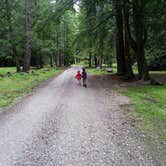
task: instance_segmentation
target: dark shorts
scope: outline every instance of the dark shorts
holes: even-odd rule
[[[83,78],[83,85],[86,85],[87,79],[88,78]]]

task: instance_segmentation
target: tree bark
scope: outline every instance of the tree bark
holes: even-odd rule
[[[50,66],[53,67],[54,67],[53,63],[53,59],[52,55],[49,56],[50,60]]]
[[[133,13],[134,25],[136,40],[136,52],[138,68],[139,75],[139,79],[145,80],[149,80],[150,78],[150,77],[149,73],[145,56],[145,52],[144,50],[145,44],[145,39],[144,41],[145,35],[145,27],[144,12],[145,4],[144,0],[134,0],[133,3]]]
[[[92,65],[92,54],[93,53],[89,52],[89,66],[91,69]]]
[[[40,67],[40,58],[38,54],[38,52],[36,52],[35,62],[37,63],[35,63],[37,68],[39,69]]]
[[[130,34],[129,19],[129,0],[124,0],[124,11],[123,9],[124,13],[124,39],[125,37],[124,43],[124,47],[125,63],[125,75],[126,79],[131,79],[135,76],[134,75],[132,68],[131,62],[130,47],[131,49],[130,44]]]
[[[27,0],[25,1],[26,13],[26,37],[25,52],[24,59],[23,70],[24,72],[28,72],[30,69],[31,53],[31,33],[30,35],[31,31],[31,0]]]
[[[114,0],[115,5],[116,15],[116,50],[117,66],[117,74],[120,75],[124,75],[125,73],[125,63],[124,50],[124,46],[123,29],[123,22],[122,9],[122,5],[120,0],[116,0],[115,2]]]
[[[89,44],[89,50],[90,48],[89,53],[89,67],[92,67],[92,61],[93,61],[92,57],[92,53],[91,51],[93,47],[93,43],[96,37],[96,31],[94,34],[93,29],[93,27],[96,22],[96,14],[97,10],[96,12],[97,8],[97,1],[93,0],[90,0],[87,4],[86,6],[87,10],[87,18],[91,18],[88,20],[88,32],[89,40],[88,38]]]
[[[40,57],[40,69],[44,67],[43,66],[44,64],[42,55],[38,56]]]
[[[21,72],[21,70],[19,58],[17,55],[17,52],[16,45],[13,45],[12,51],[13,49],[13,54],[15,55],[14,58],[15,56],[16,69],[17,72]]]
[[[97,58],[95,53],[94,55],[95,67],[96,69],[98,65],[97,62]]]
[[[6,10],[6,15],[8,23],[8,28],[9,38],[8,36],[9,40],[9,41],[11,45],[11,49],[13,56],[13,57],[15,60],[16,67],[16,71],[19,72],[21,71],[19,60],[17,53],[17,50],[16,45],[13,41],[12,35],[13,31],[11,19],[11,13],[10,2],[9,0],[5,0]]]
[[[99,65],[100,69],[102,69],[103,57],[102,52],[99,56]]]
[[[39,18],[39,0],[33,0],[34,9],[33,13],[33,17],[31,21],[32,22],[32,26],[31,24],[32,28],[37,22]],[[39,70],[40,69],[42,65],[41,66],[42,61],[41,63],[41,57],[42,55],[40,53],[40,49],[41,48],[37,47],[36,46],[35,50],[34,54],[35,53],[36,66]],[[39,38],[39,35],[38,36]],[[37,46],[37,43],[36,44]]]
[[[55,57],[56,62],[56,66],[59,67],[61,66],[61,62],[59,61],[61,61],[60,54],[60,47],[59,49],[60,45],[59,42],[60,38],[59,25],[57,25],[56,38],[56,50],[57,48],[56,53],[56,59]]]

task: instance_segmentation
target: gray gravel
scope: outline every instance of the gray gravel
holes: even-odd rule
[[[88,88],[85,88],[77,84],[74,78],[77,68],[72,68],[67,70],[60,75],[44,85],[35,90],[32,94],[28,96],[21,102],[5,113],[0,114],[0,166],[24,166],[22,165],[29,166],[152,166],[163,165],[160,163],[156,162],[145,148],[144,144],[134,137],[134,128],[128,124],[122,111],[121,105],[129,104],[129,99],[126,97],[116,93],[112,89],[108,94],[108,89],[105,88],[91,76],[88,81]]]

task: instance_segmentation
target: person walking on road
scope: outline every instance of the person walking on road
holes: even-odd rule
[[[87,81],[87,74],[85,68],[83,68],[82,71],[82,77],[83,81],[83,85],[86,89],[87,85],[86,83]]]
[[[81,80],[82,76],[80,72],[80,70],[78,70],[76,76],[74,77],[78,80],[78,84],[81,84]]]

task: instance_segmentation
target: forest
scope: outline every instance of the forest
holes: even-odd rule
[[[166,66],[166,0],[161,0],[0,0],[0,165],[59,166],[141,166],[165,166],[166,160]]]
[[[134,77],[133,67],[137,67],[139,79],[146,80],[150,79],[149,70],[165,70],[166,68],[166,13],[166,2],[163,0],[32,0],[1,0],[0,3],[0,58],[0,66],[16,66],[16,72],[28,72],[31,66],[38,68],[42,68],[46,65],[50,65],[52,67],[68,66],[83,60],[91,67],[97,67],[102,68],[103,64],[111,67],[115,62],[117,65],[117,74],[124,77],[126,79],[133,79]]]

